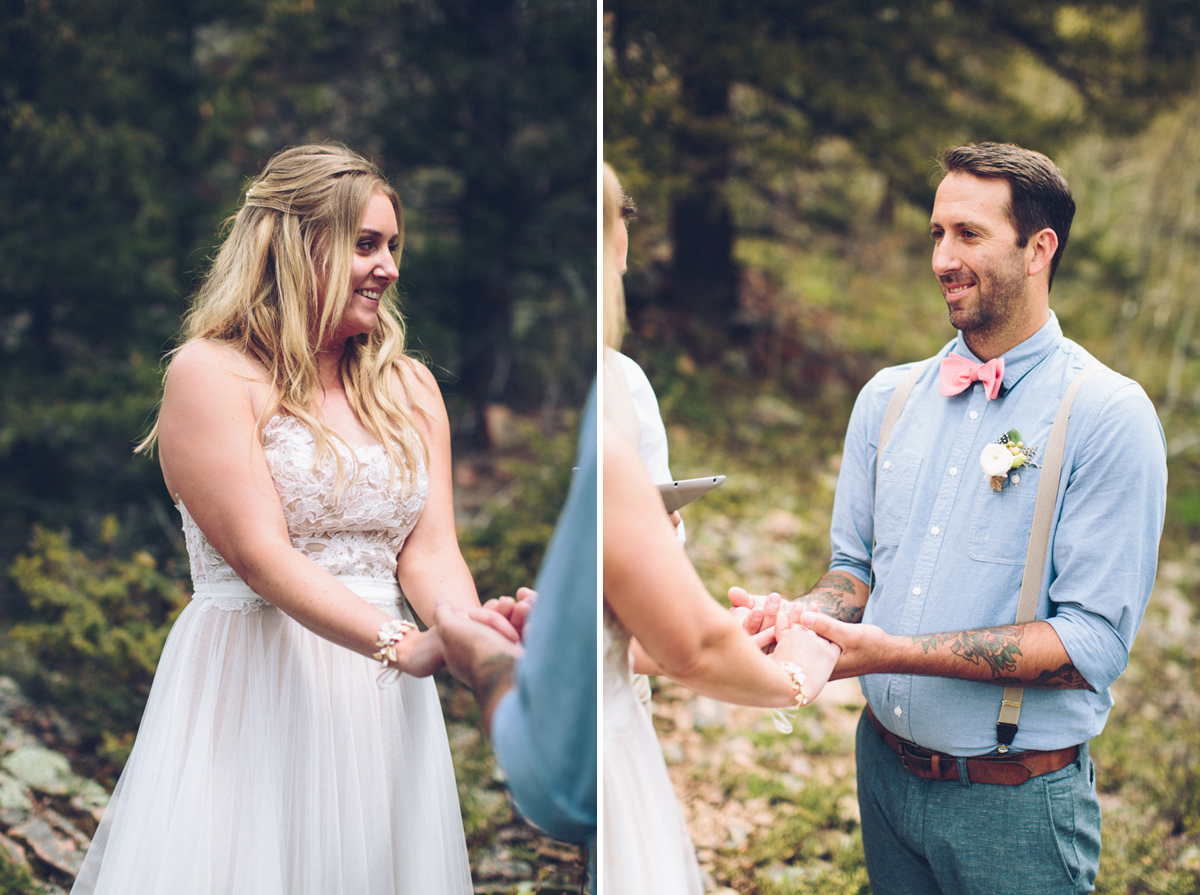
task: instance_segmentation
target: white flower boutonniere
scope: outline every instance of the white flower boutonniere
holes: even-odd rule
[[[999,438],[997,442],[988,444],[984,449],[980,458],[981,467],[992,489],[999,492],[1008,478],[1010,472],[1024,466],[1038,467],[1033,458],[1037,451],[1036,447],[1025,445],[1017,429],[1012,429]],[[1019,475],[1012,475],[1013,484],[1019,484]]]

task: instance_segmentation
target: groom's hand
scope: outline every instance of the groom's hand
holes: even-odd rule
[[[521,643],[521,633],[514,625],[508,615],[486,604],[482,607],[467,609],[468,616],[473,620],[491,628],[516,645]],[[496,602],[490,600],[488,604]]]
[[[779,644],[774,654],[775,660],[796,663],[805,674],[804,693],[810,701],[818,697],[826,682],[833,677],[842,650],[837,644],[819,635],[811,628],[801,624],[802,610],[798,608],[780,614],[775,628]]]
[[[811,609],[806,609],[800,616],[799,623],[842,648],[841,654],[830,679],[834,680],[858,676],[864,674],[895,670],[890,667],[888,659],[892,655],[889,644],[889,636],[880,628],[874,625],[844,622]]]
[[[472,689],[480,706],[483,726],[490,736],[491,717],[498,700],[512,687],[515,663],[523,654],[522,648],[485,619],[476,618],[476,615],[488,614],[489,610],[460,610],[446,602],[439,602],[435,609],[435,625],[430,631],[436,631],[441,640],[446,664],[453,675]]]

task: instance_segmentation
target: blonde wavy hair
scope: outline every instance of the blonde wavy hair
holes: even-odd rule
[[[616,231],[623,224],[621,208],[622,201],[620,184],[612,168],[604,162],[602,195],[603,209],[603,336],[606,347],[618,350],[623,339],[626,323],[626,314],[621,274],[616,268]]]
[[[240,209],[224,225],[228,233],[184,321],[180,344],[169,357],[199,339],[219,342],[259,362],[266,371],[271,396],[259,416],[258,433],[279,412],[294,416],[312,431],[316,444],[316,464],[333,454],[337,460],[339,483],[343,474],[341,455],[329,447],[330,438],[346,442],[315,414],[320,383],[316,354],[330,340],[350,301],[351,263],[367,205],[373,194],[384,194],[395,209],[401,248],[405,231],[400,199],[375,165],[340,144],[315,144],[286,149],[276,154],[249,186]],[[415,423],[413,399],[404,368],[405,330],[392,284],[380,298],[378,325],[370,332],[347,339],[339,368],[349,403],[365,427],[382,442],[395,471],[401,470],[408,489],[414,486],[419,461],[428,459],[427,448]],[[152,449],[158,435],[158,422],[136,450]]]

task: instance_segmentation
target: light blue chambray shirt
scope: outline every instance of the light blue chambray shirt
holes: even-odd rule
[[[831,568],[870,582],[873,538],[875,582],[862,620],[903,636],[984,628],[1014,623],[1041,469],[1022,467],[998,493],[991,489],[979,463],[983,448],[1011,429],[1018,429],[1025,443],[1044,449],[1064,392],[1074,376],[1094,358],[1064,336],[1054,314],[1038,333],[1005,354],[1003,386],[999,397],[989,403],[979,382],[952,398],[939,394],[939,361],[952,352],[976,361],[960,334],[922,372],[881,457],[876,489],[876,454],[881,423],[891,395],[911,364],[881,370],[860,392],[849,423],[831,525]],[[1054,749],[1084,742],[1101,732],[1113,703],[1108,688],[1124,670],[1153,585],[1165,509],[1166,473],[1164,436],[1152,404],[1138,383],[1104,368],[1079,391],[1070,418],[1050,545],[1036,617],[1052,624],[1077,669],[1097,692],[1026,688],[1014,749]],[[1001,686],[925,675],[874,674],[861,677],[863,691],[875,715],[895,734],[929,748],[956,755],[979,755],[995,750]]]
[[[535,584],[540,597],[528,620],[524,638],[526,653],[517,665],[515,687],[502,697],[494,711],[491,734],[497,761],[508,777],[508,788],[524,818],[555,838],[589,844],[591,878],[594,882],[598,766],[597,685],[597,499],[598,463],[596,390],[593,385],[582,419],[576,470],[569,494]]]

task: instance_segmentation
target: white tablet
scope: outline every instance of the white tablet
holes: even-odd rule
[[[675,511],[723,483],[727,477],[723,475],[683,480],[657,485],[668,513]]]

